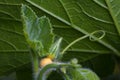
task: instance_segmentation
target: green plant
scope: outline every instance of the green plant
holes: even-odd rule
[[[110,1],[112,0],[51,0],[47,1],[39,0],[21,0],[17,1],[5,0],[7,1],[2,0],[1,2],[0,0],[0,57],[1,61],[0,62],[0,75],[8,74],[12,72],[14,72],[12,76],[18,79],[22,80],[26,79],[26,78],[30,80],[32,77],[31,73],[32,73],[30,65],[31,65],[30,56],[29,51],[34,52],[33,50],[29,48],[24,37],[22,24],[21,15],[20,10],[21,12],[21,3],[28,5],[35,11],[38,16],[42,16],[45,15],[50,18],[52,25],[54,29],[53,31],[56,36],[54,41],[57,41],[58,38],[62,37],[62,41],[61,50],[63,50],[67,45],[71,43],[75,40],[81,38],[79,37],[88,36],[92,33],[96,33],[91,36],[86,38],[79,41],[73,45],[68,49],[66,49],[65,54],[60,57],[60,62],[61,60],[64,62],[69,62],[72,58],[76,57],[78,59],[78,63],[82,64],[84,67],[88,67],[92,69],[94,71],[102,78],[107,76],[111,74],[114,74],[119,73],[119,54],[120,56],[119,49],[120,40],[119,35],[119,5],[120,1],[116,0]],[[101,39],[97,39],[93,36],[99,36],[98,33],[103,35],[104,33],[105,31],[105,36]],[[91,40],[95,40],[96,41],[91,41]],[[23,71],[26,70],[26,73]],[[40,44],[42,43],[37,42]],[[115,72],[114,70],[115,67]],[[19,77],[22,76],[24,77]],[[97,35],[96,32],[97,31]]]
[[[59,73],[63,74],[64,79],[67,80],[89,80],[99,80],[99,79],[96,75],[96,74],[91,71],[87,69],[82,69],[80,65],[77,64],[78,61],[75,59],[72,60],[71,63],[64,63],[59,61],[60,57],[64,54],[67,49],[80,40],[85,39],[87,37],[91,36],[97,32],[95,32],[89,35],[86,35],[77,39],[70,44],[61,52],[60,51],[60,46],[62,39],[63,38],[61,38],[54,42],[55,36],[52,32],[52,26],[49,19],[48,18],[44,16],[39,18],[32,10],[32,9],[25,5],[22,5],[22,16],[24,27],[23,32],[24,30],[24,34],[29,45],[33,52],[31,53],[33,58],[33,65],[35,76],[35,80],[43,80],[47,79],[46,77],[50,74],[52,70],[57,70],[61,71]],[[106,34],[103,32],[104,33],[101,37],[100,35],[100,39]],[[96,40],[99,40],[97,37],[96,36]],[[39,72],[39,67],[40,67],[41,70]],[[39,63],[40,61],[40,66],[39,65],[38,61]],[[39,61],[39,59],[40,59],[42,60]]]

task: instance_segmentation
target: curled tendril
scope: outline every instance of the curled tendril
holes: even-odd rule
[[[76,39],[64,48],[62,52],[60,53],[62,54],[66,53],[64,52],[66,51],[73,45],[79,41],[84,39],[88,37],[90,37],[88,38],[92,41],[97,41],[101,39],[105,36],[105,31],[103,30],[97,30],[89,34],[87,34],[81,37]],[[96,36],[100,35],[99,36],[99,37]],[[102,34],[101,35],[101,33],[102,33]]]
[[[105,36],[105,31],[103,30],[97,30],[93,32],[92,32],[89,37],[90,40],[93,41],[97,41],[101,39]],[[98,35],[99,35],[99,36],[98,37]]]

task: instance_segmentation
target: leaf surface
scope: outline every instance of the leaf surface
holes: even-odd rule
[[[66,73],[69,78],[68,80],[101,80],[99,78],[95,73],[88,69],[86,69],[80,68],[82,69],[78,68],[74,69],[73,67],[73,69],[71,68],[69,69],[68,69],[67,73]]]
[[[12,0],[13,1],[6,0],[8,1],[2,0],[0,2],[0,76],[6,74],[10,74],[8,73],[14,72],[20,68],[29,64],[31,61],[30,59],[31,57],[29,53],[28,44],[27,44],[23,35],[23,30],[21,29],[23,29],[20,17],[21,16],[20,13],[20,3],[22,3],[25,1],[16,1],[16,2]]]
[[[105,5],[105,1],[100,1],[102,2],[97,1],[97,3],[101,3],[101,5],[99,4],[96,4],[96,1],[90,1],[74,0],[70,0],[72,1],[66,0],[56,0],[52,1],[52,0],[47,1],[33,0],[27,0],[27,1],[41,10],[47,13],[60,21],[78,31],[84,34],[88,34],[95,31],[100,30],[104,30],[106,32],[106,36],[102,39],[97,41],[98,43],[104,47],[105,47],[113,52],[118,55],[120,55],[119,52],[119,48],[118,44],[120,44],[119,41],[119,36],[117,32],[117,30],[114,24],[112,17],[111,17],[109,12],[105,7],[101,6],[102,5],[106,6],[108,5]],[[52,8],[55,7],[57,8]],[[102,13],[104,14],[99,14]],[[93,48],[92,46],[91,48]]]
[[[64,59],[69,59],[74,56],[78,58],[81,62],[92,58],[99,54],[112,53],[119,55],[120,55],[120,49],[119,51],[120,44],[120,40],[118,32],[119,32],[119,9],[120,9],[119,5],[120,1],[118,0],[28,0],[26,1],[30,3],[27,3],[23,0],[19,1],[13,0],[0,0],[0,60],[1,58],[0,65],[0,74],[3,74],[3,72],[8,72],[10,68],[11,70],[28,63],[29,61],[28,46],[23,35],[21,19],[20,17],[21,15],[20,11],[21,3],[23,3],[27,4],[32,7],[32,9],[36,11],[38,16],[42,16],[44,15],[49,16],[54,28],[54,33],[58,36],[62,36],[64,41],[62,45],[62,49],[63,48],[68,44],[79,37],[84,36],[82,35],[88,34],[97,30],[103,30],[107,33],[106,34],[104,38],[96,42],[93,42],[88,39],[90,38],[86,38],[85,40],[80,41],[71,47],[65,55]],[[17,63],[19,63],[19,60],[22,60],[18,67]],[[8,66],[10,63],[10,67]]]
[[[49,19],[45,16],[38,18],[36,14],[33,12],[31,8],[25,5],[22,5],[22,14],[24,29],[23,28],[24,34],[25,36],[27,41],[31,48],[35,49],[35,50],[39,51],[39,52],[42,57],[47,55],[44,55],[50,53],[48,52],[53,42],[53,38],[54,38],[52,31],[52,27]]]

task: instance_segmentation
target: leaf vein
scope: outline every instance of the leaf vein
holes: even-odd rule
[[[40,6],[36,4],[29,0],[26,0],[26,1],[35,6],[41,10],[49,14],[55,18],[70,26],[71,26],[75,29],[85,34],[89,34],[89,33],[79,27],[75,25],[70,23],[64,19],[51,12]],[[99,40],[98,42],[110,49],[118,55],[120,55],[119,52],[119,51],[109,44],[104,42],[105,41]],[[96,38],[94,36],[91,37]]]
[[[18,35],[23,36],[23,34],[18,32],[9,30],[2,28],[0,28],[0,30],[2,30],[10,33],[14,33]]]
[[[1,41],[9,45],[15,50],[17,50],[17,47],[13,44],[5,40],[0,39],[0,41]]]
[[[108,9],[108,7],[104,5],[100,2],[97,0],[93,0],[94,2],[105,9],[109,10]]]
[[[112,24],[114,23],[101,19],[91,15],[84,10],[80,4],[78,4],[79,6],[82,10],[85,15],[93,19],[104,23]]]

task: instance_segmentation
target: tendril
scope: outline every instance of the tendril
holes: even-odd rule
[[[80,41],[88,37],[89,37],[90,41],[97,41],[101,39],[105,36],[105,31],[103,30],[97,30],[89,34],[87,34],[81,37],[76,39],[64,48],[62,52],[60,53],[63,54],[64,54],[65,50],[66,51],[73,45],[79,41]]]
[[[103,30],[97,30],[93,32],[92,32],[89,37],[90,40],[93,41],[97,41],[102,39],[105,35],[105,31]]]

